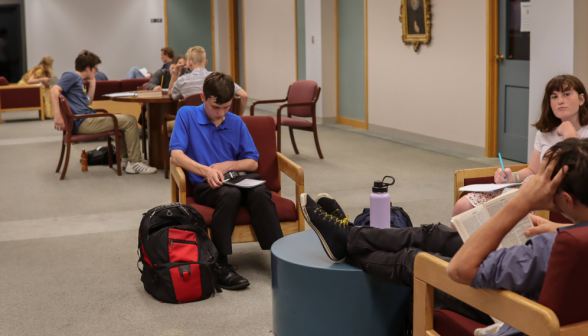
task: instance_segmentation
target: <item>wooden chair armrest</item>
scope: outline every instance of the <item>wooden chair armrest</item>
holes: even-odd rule
[[[250,115],[253,116],[254,116],[254,107],[259,104],[264,104],[275,103],[284,102],[288,99],[286,98],[282,99],[270,100],[258,100],[251,104],[250,109]]]
[[[187,201],[186,198],[186,176],[182,168],[175,165],[170,161],[170,174],[172,197],[172,202],[179,202],[185,205]]]
[[[463,195],[458,189],[464,186],[464,180],[466,179],[484,177],[494,176],[495,172],[499,167],[486,167],[482,168],[477,168],[471,169],[459,170],[454,173],[454,204]],[[512,171],[518,171],[528,167],[527,163],[526,164],[518,165],[507,166],[504,168],[511,168]]]
[[[451,280],[447,274],[447,262],[427,253],[421,253],[415,258],[414,267],[414,278],[415,282],[414,293],[414,326],[418,331],[414,335],[426,335],[426,329],[432,329],[433,309],[433,287],[445,292],[481,311],[500,320],[526,334],[531,335],[550,336],[559,335],[559,321],[554,312],[550,309],[510,291],[504,290],[476,289],[466,285],[460,284]]]
[[[10,85],[0,86],[0,90],[11,89],[21,89],[34,88],[38,88],[40,89],[42,87],[41,84],[27,84],[23,85],[17,84],[8,84]]]
[[[168,114],[164,114],[164,120],[169,121],[174,120],[176,119],[176,115]]]
[[[296,184],[300,185],[304,185],[304,170],[298,165],[282,154],[278,152],[277,154],[278,162],[278,169],[292,179]]]
[[[106,114],[110,113],[106,110],[104,109],[94,109],[95,112],[100,113],[108,113]]]

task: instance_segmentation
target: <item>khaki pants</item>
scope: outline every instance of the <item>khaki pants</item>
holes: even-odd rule
[[[137,162],[141,162],[141,153],[137,120],[134,116],[128,115],[116,114],[115,117],[117,118],[118,122],[119,131],[122,131],[124,135],[120,142],[120,148],[116,149],[120,151],[121,158],[128,158],[131,163]],[[81,123],[78,129],[78,134],[89,134],[105,132],[114,130],[114,126],[113,119],[109,117],[104,117],[102,118],[87,118]]]

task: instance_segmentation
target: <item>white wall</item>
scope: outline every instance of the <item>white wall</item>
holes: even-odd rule
[[[399,17],[400,0],[369,0],[368,5],[368,100],[370,125],[376,125],[479,147],[485,147],[486,51],[486,1],[456,0],[432,1],[432,40],[429,45],[421,46],[418,53],[414,53],[412,45],[405,46],[401,41],[402,29]]]
[[[290,84],[296,80],[296,70],[295,9],[294,0],[247,0],[243,1],[244,17],[245,65],[246,90],[252,99],[273,99],[285,97]]]
[[[532,0],[530,67],[529,108],[529,123],[534,123],[539,119],[541,108],[541,102],[543,97],[545,86],[550,79],[559,74],[574,74],[574,0],[560,0],[556,1],[546,0]],[[528,140],[528,160],[532,154],[535,135],[537,130],[529,125]]]
[[[165,46],[165,23],[150,23],[150,18],[164,18],[163,0],[110,0],[90,1],[68,0],[25,0],[26,33],[28,61],[29,67],[38,63],[44,55],[51,55],[55,60],[54,68],[59,76],[66,71],[73,71],[75,58],[81,50],[86,49],[96,53],[103,61],[99,68],[111,79],[123,79],[132,66],[145,67],[153,72],[161,67],[160,49]]]

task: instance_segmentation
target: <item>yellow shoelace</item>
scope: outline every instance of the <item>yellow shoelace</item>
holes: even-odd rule
[[[314,212],[319,214],[319,216],[325,216],[323,217],[329,221],[330,221],[334,219],[335,220],[335,224],[341,227],[347,227],[349,222],[349,215],[347,215],[347,217],[343,219],[341,219],[325,212],[322,208],[316,208]]]

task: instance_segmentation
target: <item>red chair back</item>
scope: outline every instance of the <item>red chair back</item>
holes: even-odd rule
[[[240,112],[241,110],[240,105],[241,107],[241,98],[239,97],[234,97],[232,101],[232,103],[229,109],[229,111],[237,115],[241,116]]]
[[[575,323],[588,320],[588,311],[585,307],[585,304],[588,300],[588,290],[585,282],[588,277],[588,227],[582,227],[565,230],[558,234],[552,250],[546,275],[542,291],[539,298],[539,303],[553,310],[558,317],[561,326],[564,326]]]
[[[120,88],[121,92],[132,91],[137,91],[137,88],[145,83],[148,83],[150,79],[148,78],[144,78],[140,79],[126,79],[120,80],[120,84],[121,86]]]
[[[200,94],[196,94],[188,96],[184,100],[184,106],[200,106],[203,102]]]
[[[101,100],[109,100],[109,98],[102,95],[107,94],[121,92],[121,86],[119,80],[108,80],[104,81],[97,81],[96,84],[94,96],[94,100],[98,101]],[[87,82],[85,82],[86,89],[88,87]]]
[[[9,85],[9,84],[8,80],[4,77],[1,77],[0,75],[0,86],[4,86]]]
[[[67,132],[71,134],[73,130],[74,124],[73,119],[73,115],[71,111],[70,107],[66,99],[63,95],[60,94],[59,98],[60,106],[60,111],[65,124],[66,128],[63,133]]]
[[[318,100],[318,95],[320,94],[320,90],[317,83],[313,81],[309,80],[304,80],[295,82],[290,86],[288,94],[288,104],[310,102],[314,101],[316,105],[316,100]],[[315,106],[301,106],[299,107],[288,107],[288,114],[299,117],[312,117],[312,112]]]

